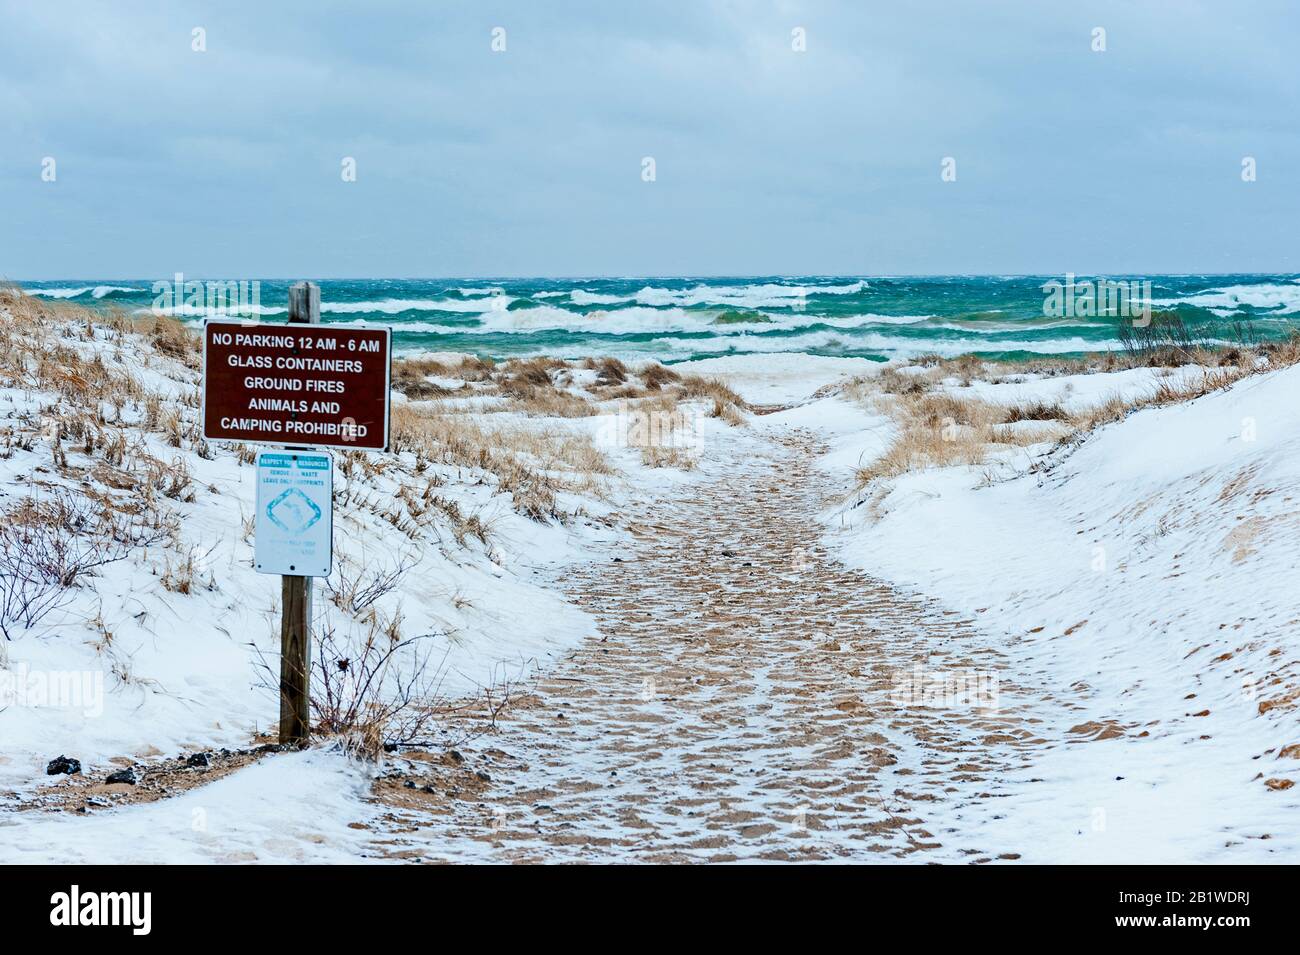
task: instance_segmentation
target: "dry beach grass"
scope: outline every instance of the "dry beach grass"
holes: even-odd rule
[[[1061,446],[1076,445],[1095,429],[1116,422],[1137,411],[1187,402],[1230,387],[1242,379],[1300,363],[1300,335],[1286,341],[1213,350],[1198,346],[1179,348],[1163,344],[1078,359],[1037,359],[1021,363],[987,362],[972,354],[946,360],[926,355],[904,365],[887,367],[879,374],[855,379],[842,386],[845,397],[885,414],[895,423],[895,435],[886,452],[857,472],[859,488],[916,470],[960,464],[982,465],[1001,450],[1027,447],[1049,441]],[[959,394],[974,382],[1000,383],[1022,380],[1029,375],[1048,377],[1128,370],[1137,368],[1158,368],[1163,375],[1144,393],[1126,396],[1115,394],[1080,409],[1068,410],[1060,404],[1042,401],[999,403]],[[1191,371],[1186,374],[1169,374],[1176,369]]]

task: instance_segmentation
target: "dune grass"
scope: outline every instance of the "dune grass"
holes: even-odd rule
[[[888,415],[897,430],[886,452],[855,473],[859,488],[925,468],[984,464],[1001,451],[1047,443],[1053,448],[1074,447],[1090,433],[1142,409],[1187,402],[1231,386],[1244,378],[1300,363],[1300,334],[1281,342],[1239,344],[1214,350],[1199,342],[1181,325],[1153,323],[1156,329],[1131,340],[1125,352],[1070,359],[1036,359],[1022,363],[986,362],[971,354],[951,359],[923,355],[907,365],[886,367],[879,374],[853,380],[843,387],[844,396]],[[1189,374],[1159,376],[1147,392],[1130,396],[1112,395],[1082,409],[1069,411],[1058,403],[1040,400],[1001,404],[955,393],[977,380],[998,383],[1030,374],[1048,377],[1142,368],[1190,369]]]

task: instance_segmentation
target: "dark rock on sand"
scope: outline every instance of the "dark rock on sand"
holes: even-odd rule
[[[48,762],[46,770],[47,775],[68,774],[79,774],[81,771],[81,765],[79,760],[62,755]]]

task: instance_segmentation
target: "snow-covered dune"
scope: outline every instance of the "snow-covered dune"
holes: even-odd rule
[[[998,810],[962,824],[987,827],[991,841],[1005,841],[1012,827],[1028,861],[1189,862],[1294,859],[1299,848],[1300,768],[1300,419],[1300,367],[1250,377],[1191,402],[1140,411],[1092,433],[1076,447],[1047,452],[1045,444],[1025,449],[1012,462],[1020,476],[968,466],[912,472],[834,517],[830,537],[844,559],[907,588],[924,592],[979,621],[1024,681],[1046,688],[1041,711],[1049,749],[1009,786]]]
[[[252,515],[255,487],[250,450],[210,444],[199,436],[198,363],[191,346],[61,313],[11,321],[0,302],[0,325],[12,346],[0,371],[0,517],[13,522],[25,506],[71,507],[75,521],[98,529],[69,535],[75,546],[91,549],[109,533],[106,516],[148,512],[160,530],[63,587],[48,612],[29,623],[8,603],[8,638],[0,638],[0,789],[24,793],[46,782],[45,764],[59,754],[77,758],[84,774],[99,776],[117,767],[108,761],[143,760],[208,749],[245,747],[256,734],[275,731],[278,705],[271,668],[278,668],[280,579],[253,572]],[[370,617],[407,639],[418,638],[429,690],[453,699],[531,672],[593,632],[591,620],[545,584],[545,571],[594,554],[593,545],[614,533],[592,519],[534,521],[521,514],[494,474],[397,448],[385,456],[336,453],[334,575],[314,583],[314,627],[363,641]],[[492,427],[561,435],[564,423],[500,413]],[[25,558],[6,540],[5,595]],[[562,505],[592,516],[606,506],[593,498],[573,496]],[[360,613],[350,588],[376,588]],[[466,436],[487,441],[495,431],[474,431],[467,416]]]

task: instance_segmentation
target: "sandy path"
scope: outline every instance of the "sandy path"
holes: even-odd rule
[[[627,515],[639,543],[621,559],[585,567],[558,584],[597,618],[605,639],[587,644],[542,680],[531,703],[513,709],[496,731],[465,748],[456,771],[469,785],[438,783],[426,797],[396,774],[381,786],[390,805],[387,833],[377,834],[385,854],[430,860],[561,861],[697,861],[897,858],[987,861],[1019,847],[963,844],[961,806],[994,795],[1000,770],[1023,763],[1035,745],[1033,725],[999,663],[964,621],[824,557],[814,516],[827,502],[826,478],[811,463],[823,449],[806,431],[775,431],[765,452],[738,459],[725,480],[682,488],[675,498],[647,505],[647,516]],[[891,699],[898,675],[919,664],[947,674],[1000,673],[998,710],[981,710],[959,701],[926,707]]]

